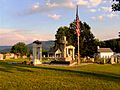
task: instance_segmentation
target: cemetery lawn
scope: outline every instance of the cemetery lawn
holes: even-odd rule
[[[0,61],[0,90],[120,90],[120,64],[112,65],[108,64],[102,65],[104,64],[94,64],[79,66],[57,66],[45,65],[35,66],[23,65],[9,64],[8,61]]]

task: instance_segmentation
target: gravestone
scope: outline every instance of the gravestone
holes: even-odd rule
[[[3,54],[0,54],[0,60],[3,60],[4,56]]]
[[[111,64],[112,64],[116,63],[114,61],[114,56],[111,56]]]

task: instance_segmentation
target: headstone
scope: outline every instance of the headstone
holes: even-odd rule
[[[3,56],[4,58],[3,54],[0,54],[0,60],[3,60]]]
[[[119,58],[115,57],[115,63],[118,63],[118,59]]]
[[[106,59],[104,57],[104,63],[103,61],[104,65],[106,63]]]
[[[94,58],[91,58],[91,61],[94,62]]]
[[[112,64],[116,63],[114,61],[114,56],[111,56],[111,64]]]

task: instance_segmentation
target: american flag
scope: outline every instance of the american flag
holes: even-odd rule
[[[78,14],[78,7],[77,5],[76,16],[76,33],[79,38],[80,35],[80,22]]]

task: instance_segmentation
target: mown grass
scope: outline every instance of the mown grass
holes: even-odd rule
[[[120,90],[120,64],[115,65],[111,65],[105,64],[107,65],[94,64],[82,66],[71,66],[73,67],[67,66],[55,66],[45,65],[35,66],[23,65],[9,64],[5,61],[0,61],[0,90]]]

